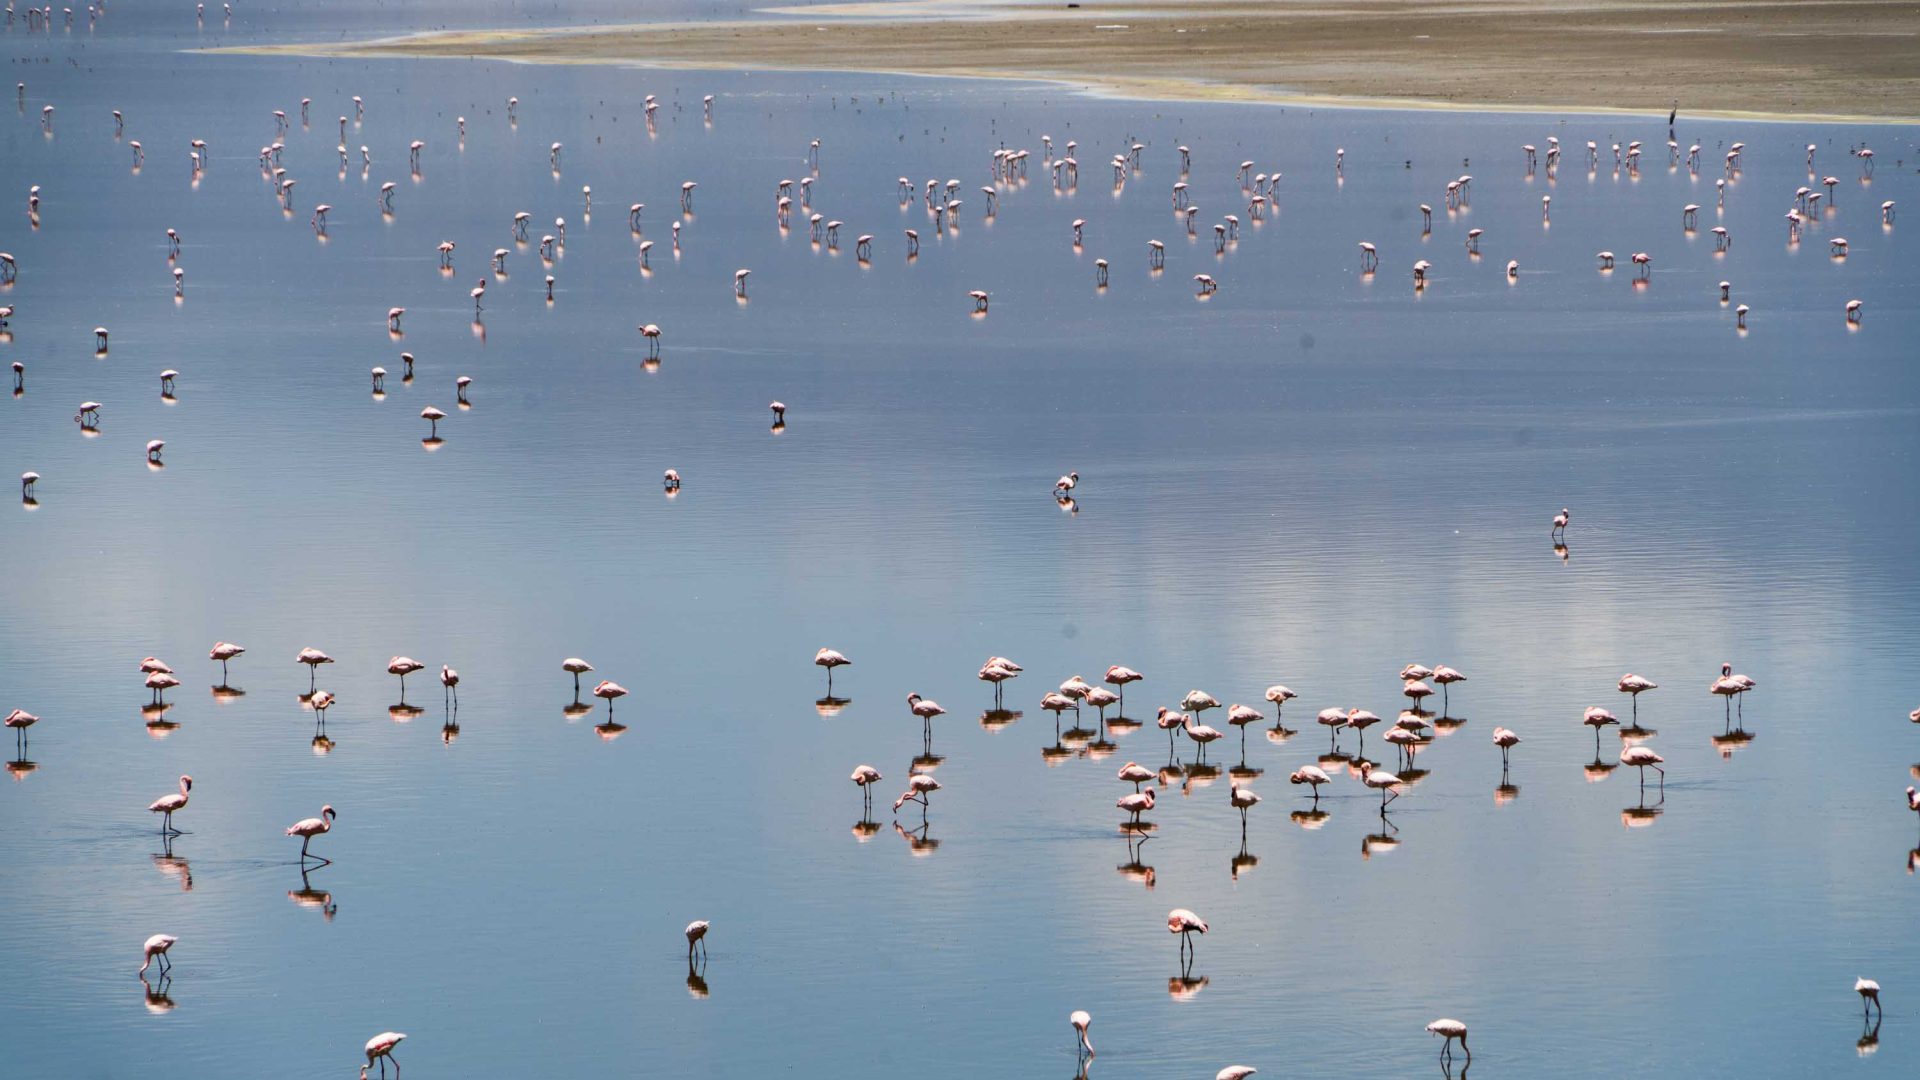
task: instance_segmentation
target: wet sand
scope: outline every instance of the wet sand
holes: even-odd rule
[[[1459,4],[1389,0],[1331,3],[1245,0],[1210,3],[1053,5],[925,0],[768,9],[752,21],[634,25],[538,31],[448,31],[361,42],[288,44],[234,51],[337,56],[480,57],[528,62],[629,64],[661,67],[881,71],[920,75],[1051,79],[1103,94],[1170,100],[1193,99],[1498,109],[1664,112],[1677,101],[1682,114],[1915,121],[1920,108],[1920,5],[1872,0],[1712,0],[1696,3],[1512,0]]]

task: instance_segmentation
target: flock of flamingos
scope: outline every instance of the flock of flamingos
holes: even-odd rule
[[[1291,771],[1288,783],[1305,788],[1312,808],[1295,813],[1295,821],[1312,828],[1326,817],[1318,808],[1321,789],[1345,773],[1378,795],[1383,832],[1391,827],[1391,805],[1426,774],[1414,764],[1421,751],[1451,727],[1444,702],[1452,687],[1468,678],[1450,667],[1409,664],[1399,673],[1407,706],[1392,720],[1362,708],[1346,706],[1322,708],[1314,720],[1329,730],[1330,753]],[[1579,720],[1595,732],[1595,760],[1587,767],[1602,774],[1620,765],[1638,770],[1643,806],[1624,815],[1627,825],[1647,824],[1658,809],[1645,805],[1646,769],[1655,770],[1658,797],[1664,800],[1664,758],[1647,743],[1653,732],[1637,722],[1637,698],[1659,684],[1631,672],[1620,677],[1616,689],[1630,698],[1630,718],[1625,724],[1605,706],[1588,707]],[[1124,717],[1124,692],[1143,675],[1115,664],[1097,685],[1075,676],[1041,696],[1039,706],[1055,715],[1057,741],[1062,713],[1073,712],[1076,732],[1082,707],[1097,711],[1099,730],[1129,731],[1142,725]],[[1001,194],[1024,184],[1034,158],[1055,186],[1079,184],[1078,143],[1066,142],[1059,152],[1044,135],[1042,151],[996,149],[985,159],[992,183],[980,187],[983,214],[996,215]],[[844,223],[813,210],[821,147],[817,139],[807,148],[808,176],[771,182],[770,208],[778,228],[789,230],[800,215],[814,243],[837,248]],[[1186,770],[1204,770],[1208,747],[1228,734],[1202,721],[1206,712],[1223,707],[1213,695],[1193,689],[1173,708],[1157,708],[1154,723],[1168,735],[1170,775],[1181,775],[1180,742],[1185,740],[1195,757]],[[942,789],[930,766],[933,721],[947,710],[914,693],[906,699],[911,716],[921,721],[928,754],[911,765],[893,807],[896,819],[907,803],[917,803],[923,830],[932,798]],[[1819,176],[1814,145],[1807,146],[1807,182],[1793,192],[1783,216],[1790,238],[1796,242],[1805,228],[1834,217],[1837,176]],[[1147,818],[1157,806],[1152,781],[1166,782],[1168,772],[1129,761],[1116,773],[1122,791],[1114,803],[1127,817],[1121,828],[1142,842],[1154,826]],[[927,227],[939,233],[959,225],[963,206],[959,179],[915,181],[903,176],[897,182],[902,210],[923,201]],[[1263,800],[1250,783],[1260,772],[1244,768],[1246,727],[1266,720],[1262,708],[1236,703],[1225,707],[1226,725],[1240,732],[1242,767],[1234,769],[1228,800],[1243,818]],[[285,111],[274,110],[274,138],[257,152],[261,177],[288,213],[294,211],[297,181],[280,162],[291,123]],[[1260,221],[1278,196],[1282,175],[1245,160],[1236,169],[1248,219]],[[1756,682],[1723,664],[1706,689],[1723,700],[1727,720],[1726,739],[1739,740],[1744,732],[1736,713]],[[368,145],[349,146],[349,127],[365,120],[365,103],[356,96],[338,120],[338,159],[342,178],[356,159],[364,177],[375,161]],[[299,837],[301,868],[328,863],[309,846],[333,831],[338,815],[328,804],[318,814],[287,826],[286,837]],[[1169,189],[1177,226],[1196,236],[1198,211],[1187,192],[1193,152],[1178,146],[1178,178]],[[1206,918],[1182,907],[1168,912],[1167,930],[1179,938],[1183,975],[1191,968],[1195,936],[1209,933]],[[305,700],[323,726],[335,695],[319,686],[317,672],[334,660],[320,649],[305,648],[295,658],[313,673]],[[179,835],[174,818],[189,808],[194,778],[182,775],[177,790],[150,803],[165,836]],[[1590,141],[1584,147],[1585,168],[1596,169],[1610,152],[1615,170],[1638,171],[1644,147],[1638,142],[1605,147]],[[164,712],[166,692],[182,682],[167,662],[147,656],[138,667],[155,707]],[[164,985],[178,938],[161,932],[144,940],[140,977],[156,966]],[[997,655],[981,665],[977,678],[992,685],[994,709],[1002,712],[1004,684],[1020,677],[1022,667]],[[361,1077],[376,1065],[384,1076],[405,1034],[385,1031],[365,1043]],[[1140,174],[1144,145],[1130,139],[1107,159],[1117,188]],[[1426,1027],[1442,1039],[1441,1058],[1450,1063],[1455,1042],[1470,1062],[1465,1022],[1441,1017]],[[650,273],[654,241],[642,239],[645,204],[635,202],[627,210],[641,272]],[[1562,166],[1559,139],[1549,138],[1544,153],[1531,144],[1521,148],[1528,173],[1543,167],[1550,175]],[[1382,724],[1381,739],[1393,746],[1399,762],[1393,772],[1364,756],[1366,732]],[[1716,203],[1724,208],[1730,179],[1739,176],[1742,144],[1734,142],[1726,151],[1715,186]],[[549,271],[567,236],[564,216],[537,240],[539,258]],[[607,703],[603,734],[617,733],[613,703],[628,691],[613,680],[601,680],[589,692]],[[531,212],[502,213],[502,229],[521,250],[530,243]],[[18,707],[4,719],[24,760],[29,731],[40,718]],[[870,811],[873,786],[887,779],[877,767],[860,763],[849,775]],[[1668,166],[1700,171],[1702,148],[1667,141]],[[1093,1056],[1089,1012],[1075,1011],[1069,1018],[1081,1062]],[[833,673],[852,661],[833,649],[821,649],[813,661],[827,672],[825,708],[833,702]],[[1242,219],[1229,213],[1210,225],[1217,251],[1239,239]],[[1495,727],[1490,739],[1501,755],[1503,791],[1511,752],[1523,739],[1511,729]],[[181,235],[166,229],[171,282],[177,293],[186,289],[185,271],[178,264]],[[1473,179],[1464,174],[1444,187],[1445,205],[1452,210],[1470,202]],[[690,967],[702,955],[709,924],[702,919],[685,927]],[[184,150],[188,166],[196,176],[213,165],[206,141],[194,140]],[[1274,708],[1275,730],[1285,732],[1281,713],[1296,692],[1275,684],[1263,696]],[[215,643],[208,657],[221,665],[223,689],[228,665],[248,651],[238,644]],[[0,251],[0,290],[34,271]],[[10,323],[17,319],[30,333],[33,315],[0,305],[0,343],[11,342]],[[400,679],[403,703],[406,678],[427,666],[406,656],[395,656],[386,670]],[[98,431],[101,402],[81,402],[74,418],[88,434]],[[325,235],[334,206],[321,202],[313,206],[308,220],[314,232]],[[452,278],[457,244],[449,239],[436,247],[440,273]],[[36,185],[27,194],[31,228],[40,229],[43,197],[54,198]],[[397,186],[391,181],[380,185],[375,213],[394,215]],[[573,677],[578,710],[581,675],[595,671],[584,659],[566,658],[561,667]],[[419,415],[429,423],[428,449],[440,444],[437,426],[448,414],[430,405]],[[1867,1011],[1878,1008],[1879,984],[1863,978],[1854,985]],[[1654,269],[1651,254],[1633,252],[1637,287],[1645,287]],[[1362,274],[1374,274],[1380,251],[1372,241],[1359,241]],[[1616,727],[1623,745],[1612,762],[1600,750],[1601,731]],[[1066,506],[1081,479],[1076,471],[1061,477],[1052,493]],[[656,362],[664,332],[657,323],[637,327]],[[29,470],[21,476],[23,504],[36,507],[39,474]],[[385,315],[392,339],[401,339],[407,308],[395,305]],[[689,179],[679,187],[679,209],[690,218],[698,183]],[[489,279],[482,277],[470,292],[476,322],[482,318]],[[1157,273],[1164,265],[1165,244],[1157,238],[1146,243],[1148,264]],[[1425,289],[1434,265],[1423,258],[1411,264],[1414,288]],[[446,695],[456,703],[459,674],[444,664],[438,673]],[[491,252],[490,269],[502,280],[513,250],[503,246]],[[417,138],[407,145],[408,167],[417,174],[427,143]],[[854,239],[856,257],[870,261],[876,236],[862,232]],[[982,288],[968,294],[976,315],[986,316],[992,293]],[[1204,299],[1221,287],[1211,274],[1194,274],[1198,295]],[[919,254],[919,229],[903,232],[905,258],[913,261]],[[1678,207],[1680,228],[1695,230],[1700,206]],[[146,444],[149,465],[160,468],[165,442],[157,438]],[[1217,1080],[1240,1080],[1256,1071],[1238,1064],[1221,1070]],[[1078,249],[1087,241],[1088,221],[1074,220],[1070,242]],[[742,267],[732,277],[735,294],[744,300],[751,270]],[[170,396],[181,373],[170,368],[159,375],[162,395]],[[1852,149],[1864,177],[1874,168],[1871,148]],[[1483,231],[1474,227],[1462,237],[1468,252],[1477,258]],[[557,141],[549,147],[549,165],[558,176],[565,149]],[[26,366],[12,363],[15,396],[25,393]],[[92,335],[96,353],[106,354],[111,333],[101,326]],[[1844,310],[1849,326],[1859,326],[1864,306],[1855,299]],[[1564,509],[1551,523],[1555,540],[1563,536],[1572,515]],[[1879,207],[1880,224],[1891,230],[1896,208],[1889,200]],[[1096,288],[1108,288],[1108,259],[1096,260]],[[1834,258],[1845,258],[1849,243],[1837,235],[1827,242]],[[126,144],[136,168],[144,163],[145,148],[137,139]],[[1716,251],[1725,252],[1733,241],[1726,229],[1715,225]],[[303,128],[310,127],[311,99],[302,99],[296,111]],[[50,132],[55,124],[55,105],[40,109],[40,123]],[[1359,741],[1354,754],[1341,753],[1339,740],[1348,732]],[[374,394],[384,393],[385,368],[372,368]],[[682,482],[676,470],[664,473],[664,486],[671,495]],[[1596,255],[1602,274],[1611,270],[1615,254],[1602,250]],[[506,122],[518,125],[518,99],[506,100]],[[1907,807],[1920,815],[1920,791],[1907,787]],[[681,247],[682,220],[670,223],[672,249]],[[124,134],[126,118],[116,110],[111,118],[115,138]],[[712,124],[715,101],[710,95],[701,102],[704,121]],[[775,432],[783,427],[786,405],[774,400]],[[1432,231],[1432,206],[1420,205],[1422,229]],[[463,404],[472,379],[460,376],[454,389]],[[1719,283],[1719,303],[1734,302],[1731,283]],[[650,95],[644,104],[649,126],[660,103]],[[414,358],[402,352],[403,377],[412,379]],[[1444,700],[1438,715],[1423,706],[1436,693]],[[554,303],[555,277],[544,276],[547,302]],[[591,214],[593,191],[582,187],[583,211]],[[1744,330],[1749,308],[1736,307],[1737,325]],[[1551,215],[1551,196],[1542,196],[1542,220]],[[1505,271],[1512,280],[1522,269],[1510,260]],[[27,89],[22,82],[16,89],[24,113]],[[466,119],[457,119],[455,137],[465,136]],[[29,16],[51,23],[49,10]],[[1345,151],[1332,164],[1343,170]]]

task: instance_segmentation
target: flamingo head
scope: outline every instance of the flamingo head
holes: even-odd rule
[[[322,816],[330,822],[337,817],[337,811],[329,804],[323,806],[322,812]]]

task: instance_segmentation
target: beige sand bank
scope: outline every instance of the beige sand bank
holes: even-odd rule
[[[1677,100],[1684,115],[1901,120],[1920,118],[1920,3],[1883,0],[1341,0],[1220,0],[1213,2],[1043,4],[916,0],[903,4],[842,3],[808,8],[769,8],[763,17],[741,22],[639,25],[534,31],[449,31],[370,41],[272,46],[233,51],[334,56],[480,57],[530,62],[636,64],[665,67],[880,71],[928,75],[1054,79],[1101,93],[1160,99],[1278,101],[1466,108],[1664,112]]]

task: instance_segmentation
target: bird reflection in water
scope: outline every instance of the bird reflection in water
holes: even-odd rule
[[[1071,495],[1058,495],[1056,499],[1056,503],[1062,511],[1071,515],[1077,515],[1079,508],[1077,501]]]
[[[870,840],[876,835],[880,828],[879,823],[864,817],[851,826],[851,832],[857,841],[864,844]]]
[[[1604,760],[1596,755],[1595,759],[1582,767],[1586,780],[1590,783],[1595,783],[1603,781],[1609,777],[1612,771],[1618,768],[1618,763]]]
[[[851,702],[851,698],[842,698],[829,695],[816,700],[815,705],[817,714],[823,718],[828,718],[838,715]]]
[[[1713,745],[1723,759],[1730,759],[1736,751],[1746,748],[1754,740],[1754,734],[1742,730],[1737,729],[1710,737]]]
[[[1443,715],[1432,718],[1431,725],[1437,735],[1450,735],[1467,725],[1468,721],[1466,717]]]
[[[1663,813],[1662,805],[1664,801],[1663,797],[1650,806],[1644,803],[1644,795],[1640,805],[1621,809],[1621,821],[1624,828],[1642,828],[1652,825]]]
[[[402,701],[391,706],[387,709],[390,719],[398,723],[407,723],[424,713],[425,708],[406,703]]]
[[[897,820],[893,823],[897,833],[908,842],[911,855],[918,857],[923,857],[931,854],[938,848],[940,841],[929,836],[929,823],[923,818],[921,825],[910,829],[902,826]]]
[[[441,733],[444,745],[451,745],[459,735],[460,729],[457,719],[454,715],[449,715],[443,723]]]
[[[1143,863],[1142,858],[1145,843],[1152,838],[1149,832],[1133,832],[1123,829],[1127,834],[1128,862],[1115,867],[1121,875],[1144,885],[1150,891],[1156,883],[1155,867]]]
[[[39,768],[38,763],[21,757],[4,763],[11,778],[15,781],[20,781]]]
[[[156,983],[149,983],[145,976],[140,977],[143,988],[144,1005],[149,1012],[156,1015],[167,1013],[175,1008],[176,1004],[170,996],[171,976],[162,974]]]
[[[337,905],[330,891],[313,889],[309,879],[311,868],[303,865],[301,872],[302,885],[300,889],[287,891],[287,898],[300,907],[320,910],[324,921],[331,922],[337,911]]]
[[[610,742],[628,730],[626,725],[609,720],[600,724],[594,725],[593,729],[603,741]]]
[[[1009,710],[1002,708],[984,710],[979,719],[980,728],[992,732],[999,731],[1019,720],[1024,714],[1018,710]]]
[[[1257,856],[1249,852],[1245,820],[1243,816],[1241,835],[1241,843],[1239,852],[1230,859],[1230,875],[1233,880],[1237,881],[1242,871],[1251,869],[1257,866],[1259,861]]]
[[[590,714],[593,710],[593,706],[576,700],[567,704],[563,708],[563,717],[569,722],[574,722]]]
[[[1305,830],[1317,830],[1323,827],[1330,816],[1329,812],[1316,807],[1312,809],[1291,811],[1289,815],[1290,820]]]
[[[1390,852],[1398,847],[1401,842],[1394,834],[1399,830],[1384,813],[1382,819],[1382,828],[1380,832],[1366,835],[1362,841],[1361,850],[1363,861],[1370,860],[1374,854]]]
[[[1183,796],[1190,796],[1198,789],[1211,786],[1222,774],[1222,770],[1216,766],[1196,763],[1186,766],[1181,788]]]
[[[162,834],[163,851],[151,856],[154,866],[162,873],[174,879],[179,883],[182,892],[190,892],[193,888],[193,880],[190,866],[187,859],[175,856],[172,851],[172,835]]]
[[[1519,796],[1520,790],[1519,786],[1511,783],[1508,764],[1503,760],[1501,776],[1500,781],[1494,792],[1494,801],[1496,806],[1504,806],[1514,801]]]
[[[1211,981],[1207,976],[1196,977],[1184,975],[1169,977],[1167,987],[1169,997],[1176,1001],[1185,1001],[1196,997]]]
[[[704,961],[700,962],[697,967],[694,961],[690,960],[685,985],[690,996],[696,1000],[705,999],[711,995],[709,985],[704,975]]]
[[[1041,747],[1042,761],[1049,767],[1056,767],[1071,758],[1073,754],[1071,750],[1060,743],[1057,738],[1055,744]]]
[[[156,739],[163,738],[181,726],[178,722],[167,720],[165,714],[173,707],[172,703],[147,704],[140,709],[149,736]]]
[[[246,691],[238,687],[223,684],[210,687],[211,696],[217,701],[223,703],[232,701],[245,696]]]
[[[1259,768],[1243,764],[1233,766],[1228,769],[1228,774],[1231,780],[1238,782],[1248,782],[1258,778],[1264,774],[1264,770]]]
[[[1266,729],[1265,733],[1268,741],[1276,745],[1283,744],[1297,734],[1297,730],[1285,728],[1284,726],[1277,725],[1271,728]]]

